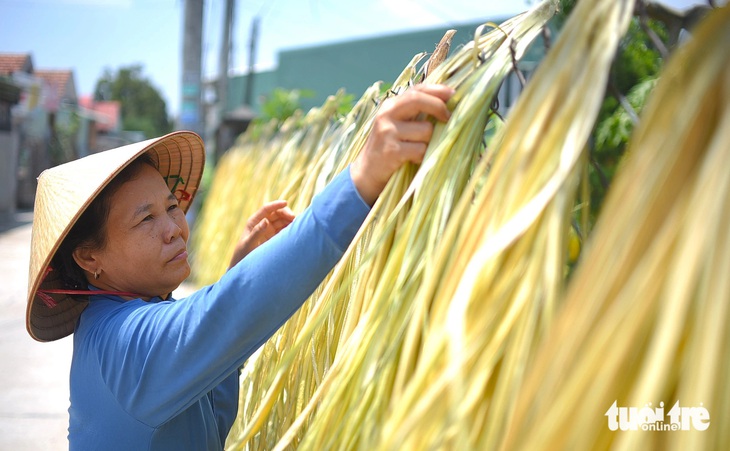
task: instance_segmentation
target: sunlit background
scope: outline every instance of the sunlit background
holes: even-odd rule
[[[176,118],[180,107],[181,61],[184,0],[0,0],[0,52],[31,53],[35,68],[73,69],[78,95],[91,94],[104,69],[141,64],[146,74],[163,95],[170,115]],[[322,0],[256,0],[237,2],[232,35],[233,47],[230,60],[231,73],[245,72],[248,62],[251,25],[254,17],[260,17],[255,64],[256,70],[272,68],[277,62],[277,52],[281,50],[439,26],[447,26],[467,22],[504,19],[527,9],[535,1],[471,0],[379,0],[357,1]],[[207,0],[204,5],[203,32],[203,80],[217,77],[219,51],[224,13],[225,0]],[[661,0],[666,4],[681,9],[703,2],[690,0]]]

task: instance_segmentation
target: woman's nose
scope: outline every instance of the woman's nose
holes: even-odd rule
[[[182,234],[182,229],[178,223],[172,218],[168,218],[165,234],[164,234],[167,244],[171,242]]]

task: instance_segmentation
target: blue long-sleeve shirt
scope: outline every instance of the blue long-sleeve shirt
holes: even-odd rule
[[[92,296],[76,327],[70,380],[69,439],[71,450],[221,450],[237,412],[239,383],[237,370],[305,301],[341,257],[369,211],[346,170],[337,176],[294,222],[227,272],[218,282],[180,300],[124,300],[116,296]]]

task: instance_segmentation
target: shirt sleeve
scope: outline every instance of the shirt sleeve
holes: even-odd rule
[[[206,394],[233,372],[283,324],[313,292],[341,257],[369,212],[369,208],[361,198],[351,179],[348,169],[336,177],[290,225],[242,260],[216,283],[202,289],[179,301],[150,303],[139,300],[127,302],[103,319],[96,329],[103,376],[110,389],[126,411],[150,426],[162,424]]]

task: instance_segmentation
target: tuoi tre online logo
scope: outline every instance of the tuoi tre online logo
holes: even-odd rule
[[[610,430],[615,431],[620,430],[624,431],[631,430],[656,431],[686,431],[691,430],[704,431],[710,426],[710,416],[708,411],[701,402],[699,407],[682,407],[678,400],[665,415],[664,402],[660,402],[659,407],[651,408],[651,402],[640,408],[634,407],[618,407],[616,400],[605,413],[608,418],[608,426]]]

